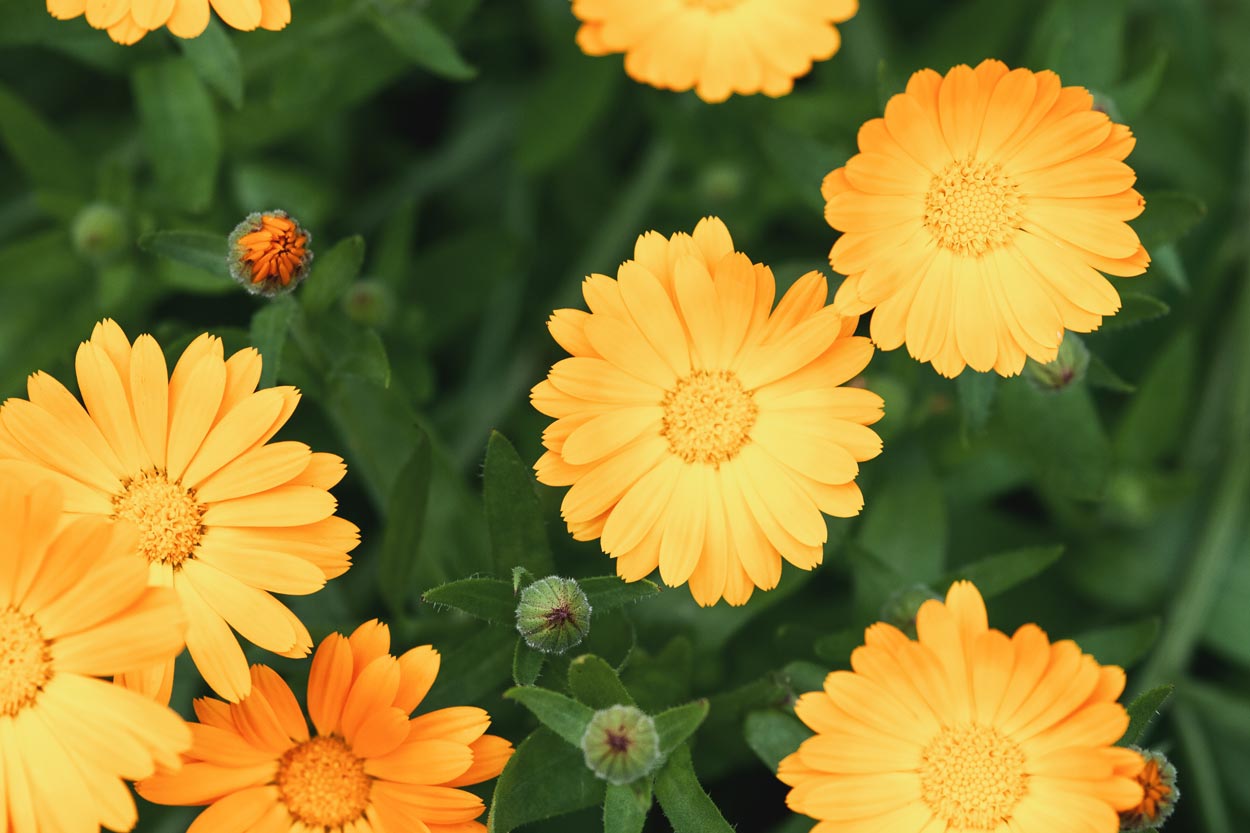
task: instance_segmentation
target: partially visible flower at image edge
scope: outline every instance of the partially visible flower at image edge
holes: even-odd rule
[[[582,23],[577,35],[577,44],[587,55],[600,56],[624,52],[626,73],[639,82],[680,92],[692,89],[708,103],[722,102],[734,93],[745,95],[760,93],[775,97],[790,93],[795,79],[809,73],[814,62],[828,59],[838,51],[842,40],[835,24],[849,20],[858,11],[858,0],[651,0],[642,4],[633,0],[572,0],[572,12]]]
[[[191,733],[180,717],[170,709],[100,678],[166,661],[181,651],[187,622],[173,591],[147,586],[145,564],[134,554],[135,528],[96,517],[65,518],[61,491],[52,481],[0,478],[0,626],[0,818],[9,832],[55,831],[130,830],[138,820],[135,804],[122,779],[148,778],[158,768],[178,768],[179,754],[191,745]]]
[[[54,479],[64,491],[67,514],[133,521],[140,529],[136,550],[146,562],[150,584],[174,587],[188,615],[187,647],[201,674],[217,693],[236,701],[251,688],[247,662],[231,628],[256,645],[284,656],[306,657],[313,641],[300,619],[270,594],[311,595],[350,567],[349,553],[359,543],[358,527],[336,515],[337,503],[329,491],[347,471],[341,458],[293,441],[269,442],[293,414],[301,394],[287,385],[257,391],[262,357],[249,347],[225,359],[221,340],[205,333],[190,343],[170,374],[160,346],[151,335],[139,335],[133,345],[115,321],[105,319],[79,348],[74,365],[85,408],[59,381],[40,371],[28,377],[28,399],[12,398],[0,405],[0,476],[35,476]],[[125,684],[168,703],[174,670],[172,658],[161,666],[121,677]]]
[[[1143,274],[1151,259],[1127,221],[1140,215],[1146,203],[1135,189],[1136,173],[1124,161],[1136,143],[1130,129],[1093,108],[1093,96],[1082,87],[1063,87],[1055,72],[1008,68],[1001,61],[986,60],[974,69],[960,64],[943,76],[928,69],[913,74],[904,92],[890,98],[883,117],[865,122],[858,134],[859,153],[827,176],[822,187],[828,223],[842,234],[829,252],[832,268],[847,276],[832,303],[845,315],[872,313],[870,335],[878,347],[890,351],[905,343],[911,356],[951,378],[967,367],[1008,376],[1020,373],[1028,356],[1045,365],[1055,359],[1065,330],[1089,333],[1120,308],[1120,296],[1103,274],[1125,277]]]
[[[166,26],[173,35],[184,39],[195,38],[202,34],[208,25],[210,0],[156,0],[150,3],[139,0],[119,0],[113,3],[91,3],[86,0],[46,0],[47,12],[56,19],[66,20],[85,15],[88,24],[97,29],[105,29],[113,41],[128,46],[139,41],[150,31]],[[223,22],[235,29],[249,32],[258,28],[274,31],[282,30],[291,20],[290,0],[211,0],[212,7]]]
[[[390,631],[375,619],[360,626],[349,638],[333,633],[320,644],[312,661],[307,692],[308,713],[316,733],[312,735],[294,694],[280,676],[265,665],[252,666],[252,693],[235,705],[204,697],[193,703],[199,722],[190,724],[195,741],[179,774],[159,774],[137,785],[140,795],[156,804],[209,805],[190,826],[187,833],[215,833],[222,830],[292,831],[348,830],[359,833],[485,833],[486,827],[476,820],[485,809],[481,798],[461,788],[497,777],[514,750],[506,739],[486,734],[491,716],[481,708],[462,706],[434,710],[409,719],[435,682],[440,662],[438,652],[428,645],[414,648],[398,657],[390,655]]]
[[[1143,794],[1136,777],[1145,764],[1138,752],[1113,745],[1128,729],[1129,715],[1117,701],[1125,686],[1125,673],[1117,666],[1101,666],[1069,639],[1052,643],[1037,625],[1025,624],[1010,636],[989,627],[983,598],[971,582],[955,582],[943,601],[925,601],[917,614],[917,641],[885,622],[874,624],[865,632],[865,644],[851,653],[851,671],[834,671],[826,678],[823,690],[801,695],[794,713],[816,733],[779,764],[778,779],[792,787],[786,802],[793,811],[821,820],[812,833],[929,833],[933,831],[1063,831],[1067,833],[1116,833],[1120,825],[1119,812],[1138,806]]]
[[[822,513],[845,518],[859,514],[864,500],[855,480],[860,463],[879,455],[882,441],[868,426],[882,417],[883,399],[868,390],[843,385],[864,370],[874,352],[867,338],[852,336],[857,322],[826,306],[827,280],[816,270],[797,279],[774,309],[775,282],[772,270],[737,251],[722,221],[705,217],[691,234],[643,234],[615,278],[594,274],[582,284],[589,310],[556,309],[548,324],[553,338],[573,356],[557,362],[530,394],[534,408],[556,420],[542,434],[546,452],[534,466],[540,483],[570,487],[561,504],[562,515],[576,540],[598,539],[623,579],[637,582],[657,569],[668,586],[687,585],[699,605],[744,604],[757,586],[765,591],[778,585],[783,560],[808,571],[822,562],[828,530]]]

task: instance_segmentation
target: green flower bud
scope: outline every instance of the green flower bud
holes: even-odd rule
[[[1024,374],[1039,390],[1050,391],[1059,391],[1083,380],[1089,364],[1090,359],[1088,350],[1076,334],[1069,332],[1064,335],[1055,360],[1046,364],[1041,364],[1031,359],[1026,360]]]
[[[366,279],[357,281],[350,286],[342,297],[342,307],[346,316],[353,321],[362,325],[381,329],[386,327],[392,319],[395,305],[393,293],[389,286],[379,281]]]
[[[128,222],[125,213],[117,207],[106,203],[92,203],[81,209],[74,219],[71,228],[71,238],[75,251],[84,258],[99,263],[107,262],[120,254],[129,242]]]
[[[307,276],[313,256],[310,246],[312,235],[285,211],[276,209],[271,211],[250,213],[229,235],[227,261],[231,276],[251,293],[272,297],[292,291]]]
[[[1121,830],[1125,833],[1139,833],[1160,828],[1173,812],[1180,793],[1176,785],[1177,771],[1162,752],[1131,746],[1133,750],[1139,752],[1146,761],[1146,765],[1136,778],[1143,789],[1143,798],[1137,807],[1121,813]]]
[[[581,741],[587,767],[599,778],[616,785],[629,783],[654,771],[661,761],[658,735],[653,718],[634,707],[626,705],[616,705],[596,712],[590,721]]]
[[[741,166],[731,162],[717,162],[703,169],[698,177],[697,188],[704,201],[719,204],[728,203],[741,196],[747,185],[747,178]]]
[[[880,620],[897,627],[913,639],[917,639],[916,624],[916,617],[921,606],[927,601],[935,599],[940,601],[941,597],[925,584],[917,584],[897,591],[889,597],[883,605],[880,614]]]
[[[530,584],[521,591],[517,614],[517,629],[530,647],[546,653],[561,654],[580,643],[590,630],[591,607],[587,598],[576,581],[555,576],[550,576]]]

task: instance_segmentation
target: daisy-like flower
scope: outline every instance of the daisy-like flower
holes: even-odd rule
[[[94,28],[107,30],[111,39],[120,44],[131,45],[142,39],[148,32],[164,26],[173,34],[181,38],[194,38],[203,33],[208,24],[210,0],[113,0],[109,3],[92,0],[46,0],[47,10],[55,19],[68,20],[85,14],[87,22]],[[223,22],[235,29],[249,31],[259,28],[274,31],[283,29],[291,20],[290,0],[211,0],[212,7]]]
[[[832,58],[842,42],[835,24],[851,19],[858,9],[858,0],[652,0],[642,3],[631,0],[572,0],[572,13],[582,22],[576,41],[586,55],[598,56],[624,52],[626,73],[636,80],[659,88],[683,92],[693,88],[701,99],[713,103],[726,100],[731,94],[765,94],[776,98],[790,93],[795,79],[808,74],[814,61]]]
[[[975,69],[957,65],[944,77],[929,69],[913,74],[904,92],[889,99],[884,116],[865,123],[858,134],[859,153],[827,176],[822,187],[828,224],[843,233],[830,252],[832,268],[848,276],[835,295],[834,306],[848,316],[873,311],[870,336],[879,347],[889,350],[906,343],[909,354],[947,376],[957,376],[965,367],[1015,376],[1028,356],[1044,364],[1054,360],[1065,330],[1089,333],[1120,308],[1119,294],[1101,273],[1128,277],[1144,273],[1150,257],[1126,222],[1142,213],[1145,201],[1133,188],[1136,173],[1123,161],[1136,143],[1129,129],[1094,109],[1091,93],[1080,87],[1064,87],[1052,71],[1009,70],[1001,61],[985,60]]]
[[[801,695],[794,711],[816,733],[779,764],[778,778],[792,787],[786,802],[792,810],[821,820],[812,833],[964,833],[976,831],[1114,833],[1120,829],[1118,812],[1137,806],[1143,792],[1135,777],[1144,764],[1138,752],[1114,746],[1129,724],[1128,714],[1117,701],[1126,681],[1121,668],[1100,665],[1069,639],[1053,643],[1035,624],[1024,625],[1011,636],[989,627],[983,599],[972,583],[956,582],[944,601],[930,600],[922,605],[917,617],[917,642],[889,624],[877,623],[866,630],[865,643],[851,654],[852,671],[835,671],[826,678],[824,690]]]
[[[222,341],[205,333],[190,343],[170,375],[160,345],[149,335],[141,335],[132,345],[115,321],[104,320],[76,353],[77,380],[86,408],[59,382],[41,371],[28,379],[28,400],[13,398],[0,407],[0,472],[31,473],[55,479],[62,487],[68,514],[130,520],[140,528],[137,550],[147,562],[150,584],[174,587],[189,618],[186,645],[205,680],[222,696],[236,701],[250,690],[249,668],[231,628],[262,648],[290,657],[306,657],[313,641],[300,620],[269,593],[311,594],[350,567],[348,552],[358,544],[358,528],[336,515],[336,501],[328,490],[345,475],[344,462],[336,455],[314,452],[300,442],[268,442],[293,413],[300,395],[292,386],[257,390],[262,357],[251,347],[224,359]],[[123,676],[126,684],[168,703],[173,677],[173,659],[162,666]]]
[[[64,522],[61,491],[49,480],[28,484],[16,478],[0,478],[0,527],[5,533],[0,549],[0,819],[12,833],[44,831],[91,833],[103,826],[116,831],[130,831],[137,819],[135,804],[122,779],[148,778],[158,766],[175,768],[191,742],[191,733],[173,710],[99,678],[161,662],[181,651],[186,621],[174,592],[147,586],[145,565],[133,552],[135,529],[90,517]]]
[[[822,512],[842,518],[858,514],[864,502],[855,481],[859,463],[880,453],[881,439],[867,426],[882,417],[883,399],[866,390],[840,386],[863,370],[874,352],[868,339],[851,335],[857,322],[826,306],[826,280],[814,270],[797,280],[774,310],[775,281],[770,269],[735,251],[728,231],[718,218],[705,218],[691,234],[643,234],[616,276],[590,275],[582,290],[590,310],[558,309],[548,322],[552,336],[573,356],[554,364],[546,380],[533,387],[531,401],[539,411],[556,419],[543,434],[546,452],[534,466],[540,482],[571,487],[562,502],[562,514],[576,540],[599,539],[625,581],[637,581],[657,569],[669,587],[687,583],[698,604],[745,604],[755,587],[767,590],[777,586],[783,559],[806,571],[821,563],[827,531]]]
[[[137,785],[142,797],[160,804],[210,805],[189,828],[187,833],[217,833],[221,831],[403,833],[485,833],[486,827],[475,820],[485,810],[481,798],[459,788],[497,777],[513,751],[508,741],[486,733],[491,717],[477,707],[450,707],[408,718],[430,689],[439,670],[439,654],[429,646],[416,647],[397,658],[390,654],[390,629],[375,620],[362,625],[348,639],[333,633],[321,643],[313,659],[308,686],[308,713],[316,733],[311,735],[293,692],[275,672],[263,665],[252,666],[252,694],[234,705],[207,698],[194,702],[199,723],[191,723],[194,741],[180,773],[157,775]]]

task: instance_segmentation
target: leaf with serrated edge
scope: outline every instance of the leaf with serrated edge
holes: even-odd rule
[[[534,714],[540,722],[570,744],[580,749],[581,740],[594,713],[591,708],[571,698],[548,689],[528,686],[508,689],[504,696],[521,704]]]
[[[427,590],[422,597],[426,603],[454,608],[470,615],[492,622],[511,625],[515,620],[516,600],[509,582],[498,579],[482,577],[473,577],[450,582]]]

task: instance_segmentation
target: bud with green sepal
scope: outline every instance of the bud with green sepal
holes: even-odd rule
[[[653,772],[662,761],[659,738],[654,719],[634,706],[616,705],[596,712],[589,722],[580,744],[584,754],[586,765],[600,778],[616,785],[627,784]]]
[[[1090,355],[1088,349],[1078,336],[1068,331],[1064,336],[1055,359],[1051,363],[1041,364],[1029,358],[1025,363],[1024,374],[1037,389],[1047,391],[1059,391],[1081,382],[1085,377],[1090,361]]]
[[[591,607],[585,594],[575,580],[551,576],[529,584],[520,592],[520,601],[516,611],[517,629],[530,647],[546,653],[561,654],[580,643],[590,631]]]
[[[92,203],[82,208],[74,218],[71,228],[71,237],[75,252],[94,263],[106,263],[119,255],[130,241],[127,217],[121,209],[109,203]]]
[[[880,619],[900,629],[912,639],[917,639],[916,624],[916,616],[921,606],[927,601],[935,599],[940,600],[940,596],[925,584],[916,584],[897,591],[890,596],[883,605],[880,614]]]
[[[353,321],[362,325],[383,330],[391,321],[395,308],[394,294],[388,285],[376,280],[365,279],[356,281],[349,286],[342,297],[342,308],[346,316]]]
[[[1160,828],[1171,815],[1180,796],[1176,783],[1177,773],[1175,768],[1162,752],[1131,746],[1130,748],[1140,753],[1146,763],[1136,779],[1143,789],[1143,799],[1136,807],[1121,813],[1121,832],[1126,833],[1139,833]]]

